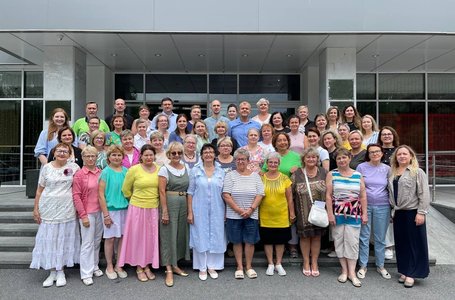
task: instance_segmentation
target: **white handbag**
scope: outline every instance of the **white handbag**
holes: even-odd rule
[[[308,178],[306,172],[305,168],[304,170],[304,174],[308,190],[308,192],[312,205],[309,213],[308,220],[310,223],[316,226],[324,228],[328,226],[329,224],[328,215],[326,210],[325,207],[321,207],[317,205],[314,203]]]

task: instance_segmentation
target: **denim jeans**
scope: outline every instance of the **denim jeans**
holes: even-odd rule
[[[387,205],[383,206],[374,206],[368,205],[367,209],[368,217],[368,223],[364,225],[362,224],[360,233],[359,254],[359,265],[362,267],[366,267],[368,263],[369,253],[369,245],[371,230],[372,225],[373,227],[374,244],[375,254],[375,260],[376,266],[381,268],[384,266],[385,254],[385,238],[390,219],[390,206]]]

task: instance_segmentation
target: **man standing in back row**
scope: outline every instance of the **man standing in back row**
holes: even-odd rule
[[[127,124],[125,124],[127,129],[131,129],[134,119],[133,117],[125,113],[126,105],[125,100],[121,98],[119,98],[114,101],[114,113],[106,117],[105,121],[109,126],[112,132],[114,129],[111,123],[112,119],[114,115],[123,115],[127,122]]]
[[[210,142],[217,137],[217,135],[215,131],[215,126],[218,121],[223,121],[227,123],[225,124],[229,124],[230,120],[220,114],[222,107],[221,102],[218,100],[212,100],[211,105],[212,115],[204,120],[205,123],[209,134],[209,140]]]
[[[259,123],[249,118],[251,111],[251,106],[248,102],[244,101],[239,104],[239,118],[229,122],[229,135],[237,141],[239,148],[248,144],[247,136],[249,128],[255,128],[260,130],[261,126]]]
[[[97,111],[98,107],[96,102],[88,102],[86,105],[86,116],[79,119],[74,123],[72,127],[77,137],[79,137],[82,133],[87,132],[89,132],[89,127],[88,123],[91,118],[97,117]],[[104,132],[109,132],[110,130],[109,126],[107,124],[104,120],[100,119],[99,131],[100,130]]]
[[[177,126],[176,124],[177,114],[173,113],[173,101],[170,97],[166,97],[161,100],[161,104],[162,112],[156,115],[153,119],[151,123],[151,128],[154,130],[158,129],[157,128],[157,117],[159,114],[163,114],[167,116],[169,121],[168,123],[169,125],[168,132],[174,132]]]

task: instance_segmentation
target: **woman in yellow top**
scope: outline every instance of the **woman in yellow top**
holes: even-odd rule
[[[150,271],[149,264],[154,268],[159,268],[159,229],[158,222],[159,218],[158,207],[159,203],[158,180],[158,174],[159,166],[154,163],[155,157],[155,153],[154,148],[150,145],[146,144],[141,149],[140,164],[133,166],[128,171],[122,189],[124,196],[129,199],[129,204],[125,227],[122,247],[119,259],[119,265],[129,264],[133,266],[137,266],[136,271],[138,279],[142,282],[155,279],[155,275]]]
[[[294,222],[296,218],[294,208],[291,189],[292,182],[287,176],[278,171],[281,157],[277,152],[272,152],[267,157],[266,163],[268,171],[262,177],[265,195],[259,208],[260,220],[260,234],[264,247],[268,263],[268,267],[266,271],[266,275],[272,276],[275,270],[281,276],[287,275],[281,263],[286,243],[291,239],[291,222]],[[273,264],[273,251],[275,248],[276,264]]]

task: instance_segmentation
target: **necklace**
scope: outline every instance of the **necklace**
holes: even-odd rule
[[[195,157],[195,153],[192,157],[190,156],[186,153],[184,153],[184,156],[188,158],[189,160],[193,160]]]

